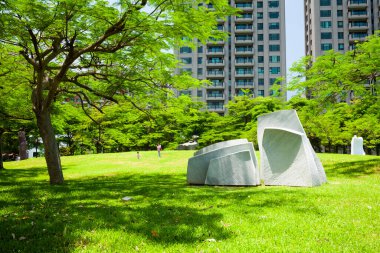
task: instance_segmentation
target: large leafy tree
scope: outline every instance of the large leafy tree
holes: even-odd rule
[[[195,37],[204,43],[210,36],[215,37],[221,36],[215,28],[217,18],[231,13],[227,1],[221,0],[200,1],[172,0],[129,0],[120,0],[111,5],[108,1],[102,0],[0,0],[0,43],[12,45],[17,48],[13,53],[19,53],[32,70],[28,78],[31,88],[31,99],[39,131],[44,143],[46,160],[51,184],[60,184],[64,181],[56,139],[51,120],[51,110],[53,102],[60,99],[63,93],[79,96],[84,109],[88,104],[100,110],[102,101],[117,101],[116,95],[123,94],[132,102],[136,93],[151,94],[158,89],[164,89],[179,80],[171,75],[175,60],[171,54],[163,52],[175,45],[190,43]],[[212,3],[214,8],[210,9],[203,6],[201,2]]]

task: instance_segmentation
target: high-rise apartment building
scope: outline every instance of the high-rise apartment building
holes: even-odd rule
[[[196,89],[177,91],[179,95],[184,93],[205,102],[208,110],[222,114],[226,112],[225,105],[236,96],[244,94],[243,89],[254,96],[270,96],[272,85],[278,77],[286,76],[285,14],[285,0],[231,0],[230,5],[241,10],[239,15],[229,17],[225,20],[218,20],[218,29],[228,32],[228,39],[223,41],[215,41],[211,40],[205,45],[199,43],[195,50],[189,47],[182,47],[176,50],[177,57],[183,63],[177,68],[177,73],[184,71],[191,72],[192,76],[199,79],[207,79],[213,82],[211,86]],[[211,4],[207,8],[214,8]]]
[[[364,41],[367,36],[373,34],[375,30],[380,30],[380,0],[304,0],[305,20],[305,45],[306,55],[310,55],[314,58],[323,54],[324,51],[332,49],[343,52],[354,49],[356,41]]]

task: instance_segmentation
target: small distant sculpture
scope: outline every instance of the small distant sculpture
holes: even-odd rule
[[[363,147],[363,138],[361,137],[357,137],[355,134],[351,142],[351,155],[365,155],[365,153]]]
[[[260,179],[255,152],[252,143],[245,139],[239,139],[216,143],[199,150],[188,160],[187,175],[187,180],[189,184],[224,185],[260,185]]]
[[[258,139],[261,161],[261,174],[265,185],[307,186],[319,186],[326,181],[326,176],[322,165],[315,153],[305,132],[295,110],[283,110],[263,115],[258,118]]]

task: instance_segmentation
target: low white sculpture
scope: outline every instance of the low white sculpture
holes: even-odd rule
[[[365,153],[363,147],[363,138],[361,137],[357,137],[355,134],[351,142],[351,155],[365,155]]]
[[[316,186],[320,185],[326,181],[326,176],[323,168],[311,145],[299,120],[295,110],[283,110],[260,116],[258,119],[258,139],[261,162],[261,174],[265,185],[309,186]]]
[[[188,160],[187,175],[187,180],[189,184],[225,185],[260,185],[260,177],[257,169],[257,160],[252,143],[247,141],[246,139],[240,139],[238,140],[226,141],[211,145],[196,152],[193,157]]]

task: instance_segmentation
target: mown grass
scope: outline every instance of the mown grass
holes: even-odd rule
[[[66,183],[61,186],[49,186],[44,160],[40,158],[16,162],[5,163],[6,170],[0,172],[0,252],[380,252],[380,158],[371,156],[356,156],[329,154],[319,154],[326,171],[329,182],[320,187],[309,188],[291,187],[226,187],[190,186],[186,184],[186,170],[187,160],[193,153],[186,151],[164,151],[162,159],[158,158],[156,152],[143,152],[140,161],[136,157],[136,153],[126,153],[63,157],[62,161]],[[121,201],[124,196],[133,197],[131,201]]]

